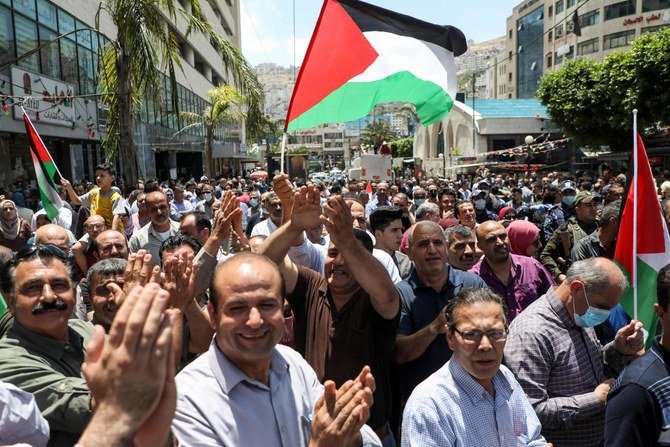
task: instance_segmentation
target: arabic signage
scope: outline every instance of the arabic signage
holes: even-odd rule
[[[653,13],[646,16],[640,15],[640,16],[628,18],[624,20],[623,25],[626,26],[634,25],[640,23],[647,24],[645,25],[651,24],[655,22],[659,22],[666,23],[670,21],[670,11],[666,11],[663,12]]]
[[[71,126],[75,120],[74,93],[74,87],[59,80],[55,80],[42,75],[26,71],[17,67],[12,67],[11,72],[13,96],[25,97],[23,106],[30,118],[34,121],[62,126]],[[23,120],[21,107],[14,107],[14,119]],[[36,117],[39,112],[39,119]]]

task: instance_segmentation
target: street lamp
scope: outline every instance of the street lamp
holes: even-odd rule
[[[534,140],[533,136],[529,135],[527,135],[524,140],[526,145],[527,145],[527,154],[526,158],[527,168],[527,177],[530,178],[531,164],[531,145],[534,141]]]
[[[444,156],[444,153],[440,153],[438,156],[441,161],[441,162],[443,169],[442,173],[443,173],[442,177],[445,178],[446,178],[446,160]]]

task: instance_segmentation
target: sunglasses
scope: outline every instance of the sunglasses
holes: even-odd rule
[[[12,261],[14,264],[18,264],[19,262],[24,261],[36,256],[55,257],[63,261],[66,261],[67,257],[64,251],[59,247],[53,244],[46,243],[46,244],[27,245],[15,252]]]

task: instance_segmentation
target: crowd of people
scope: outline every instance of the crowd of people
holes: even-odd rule
[[[119,183],[112,166],[95,167],[95,184],[62,180],[59,216],[50,218],[35,194],[20,181],[0,196],[0,286],[7,310],[0,315],[0,444],[43,446],[350,446],[668,446],[670,362],[670,263],[658,273],[656,313],[661,324],[650,348],[645,352],[643,324],[628,317],[619,303],[630,282],[613,261],[626,178],[604,166],[598,173],[494,174],[482,166],[474,173],[446,179],[435,178],[369,182],[345,179],[309,182],[278,173],[272,180],[237,177],[142,181],[128,188]],[[670,172],[659,180],[659,200],[670,228]]]

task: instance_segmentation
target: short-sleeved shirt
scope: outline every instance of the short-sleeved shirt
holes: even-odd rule
[[[369,365],[376,382],[376,389],[374,393],[374,403],[368,423],[373,429],[379,429],[387,422],[390,415],[392,398],[389,374],[392,362],[399,313],[395,318],[388,320],[381,316],[373,307],[369,295],[360,288],[341,309],[337,310],[328,289],[326,279],[321,275],[307,268],[298,266],[299,274],[294,291],[287,298],[295,315],[294,329],[296,350],[302,354],[315,371],[320,381],[332,380],[339,386],[348,380],[356,377],[365,365]]]
[[[481,259],[476,265],[471,268],[470,272],[480,276],[491,289],[505,299],[508,311],[508,321],[511,321],[521,312],[539,297],[545,294],[548,289],[554,285],[553,279],[547,270],[534,258],[510,253],[511,261],[511,270],[507,286],[502,282],[491,269],[485,258]]]
[[[100,188],[96,187],[85,194],[78,197],[83,206],[89,209],[91,215],[101,215],[105,220],[107,227],[111,229],[114,215],[121,215],[126,213],[125,206],[125,201],[122,196],[117,190],[113,189],[106,193],[102,194]],[[119,218],[119,231],[123,233],[124,229],[123,224]]]
[[[397,333],[401,335],[412,335],[428,325],[434,321],[446,305],[452,299],[463,289],[486,287],[485,282],[476,275],[447,266],[448,272],[448,279],[441,291],[437,292],[431,287],[424,285],[421,281],[415,269],[413,269],[408,278],[396,286],[401,298],[401,315]],[[403,389],[403,395],[406,399],[416,386],[444,365],[450,358],[452,353],[444,336],[437,336],[422,355],[416,359],[401,365],[400,370]]]
[[[147,250],[152,255],[152,261],[154,266],[161,266],[160,255],[160,248],[165,239],[179,234],[179,223],[178,223],[170,219],[170,229],[167,235],[157,232],[153,227],[153,223],[150,222],[142,228],[129,239],[129,249],[131,253],[135,253],[141,249]]]

